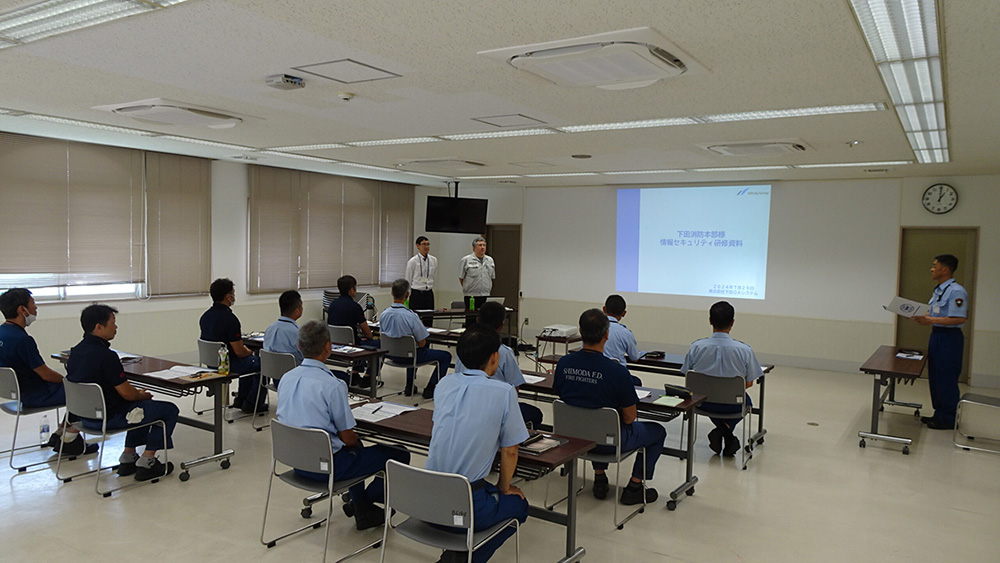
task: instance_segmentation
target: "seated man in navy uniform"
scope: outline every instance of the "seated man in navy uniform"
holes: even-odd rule
[[[296,359],[296,364],[301,364],[303,356],[297,345],[299,327],[296,321],[303,315],[303,303],[299,292],[292,290],[282,292],[278,299],[280,314],[279,318],[266,328],[264,335],[263,350],[270,352],[292,354]]]
[[[328,329],[325,323],[316,320],[307,322],[299,331],[298,345],[305,357],[301,365],[286,373],[279,381],[277,417],[282,423],[302,428],[317,428],[329,433],[334,455],[333,463],[334,479],[341,480],[370,475],[383,470],[388,459],[409,463],[410,454],[404,449],[381,445],[363,447],[354,430],[355,422],[348,401],[347,385],[340,379],[335,377],[324,363],[328,359],[332,348]],[[345,514],[355,517],[356,529],[362,530],[378,526],[384,522],[384,510],[372,503],[384,501],[384,485],[381,478],[375,478],[366,489],[362,481],[350,488],[351,503],[344,506]],[[300,475],[326,483],[328,479],[324,474],[296,470]]]
[[[364,310],[360,304],[355,301],[357,290],[357,279],[350,275],[343,275],[337,281],[340,296],[329,304],[327,315],[327,321],[330,326],[348,326],[354,330],[354,344],[361,346],[372,346],[376,348],[380,347],[380,340],[374,339],[372,331],[368,325]],[[356,386],[365,387],[371,387],[369,376],[360,376],[365,370],[368,364],[364,359],[355,362],[351,379]]]
[[[174,467],[172,463],[164,464],[155,457],[156,451],[173,447],[172,434],[180,411],[173,403],[153,400],[149,391],[136,389],[127,380],[117,353],[110,349],[110,341],[117,335],[116,314],[118,309],[102,304],[92,304],[81,312],[81,324],[85,334],[81,342],[71,349],[67,365],[67,380],[79,383],[98,383],[104,395],[107,410],[105,414],[107,429],[122,429],[134,424],[142,424],[162,420],[166,425],[166,437],[160,425],[148,426],[128,431],[125,440],[125,448],[119,459],[118,475],[125,476],[133,474],[138,482],[169,475]],[[100,430],[102,422],[83,418],[84,426]],[[136,446],[146,445],[141,457],[137,454]]]
[[[695,371],[707,375],[719,377],[745,377],[747,389],[763,374],[761,367],[749,345],[731,338],[729,334],[734,324],[734,309],[727,301],[720,301],[711,306],[709,319],[714,331],[711,337],[698,340],[692,343],[681,368],[681,372]],[[709,446],[715,453],[730,457],[739,451],[741,445],[733,430],[741,419],[710,418],[716,427],[709,434]],[[739,413],[744,405],[726,405],[704,402],[701,409],[722,414]],[[745,399],[747,409],[751,406],[750,395],[746,394]],[[726,445],[723,450],[723,439]]]
[[[428,332],[416,313],[406,308],[405,303],[409,296],[409,282],[401,278],[394,281],[391,288],[393,304],[382,312],[379,319],[381,334],[388,337],[395,338],[406,336],[413,336],[417,344],[416,359],[418,363],[437,361],[438,367],[435,376],[431,378],[422,395],[426,400],[434,397],[434,389],[440,379],[444,377],[451,362],[452,355],[447,351],[430,349],[427,345]],[[410,396],[416,392],[417,388],[414,383],[415,370],[407,368],[405,395]],[[405,358],[399,358],[398,361],[409,361]]]
[[[491,376],[494,380],[504,381],[517,389],[526,382],[517,363],[516,357],[510,347],[501,344],[499,351],[499,365],[495,374]],[[506,308],[499,302],[486,302],[479,311],[478,322],[483,325],[500,333],[506,316]],[[536,429],[541,425],[543,417],[542,411],[534,405],[518,403],[524,421],[531,424],[531,428]],[[455,373],[463,373],[467,370],[458,357],[455,363]]]
[[[626,314],[626,302],[622,296],[614,294],[607,297],[603,311],[608,316],[609,324],[609,338],[604,348],[605,356],[618,362],[623,366],[627,366],[627,358],[633,361],[638,360],[642,354],[638,348],[636,339],[632,331],[620,322]],[[634,386],[642,386],[642,381],[637,377],[632,375]]]
[[[8,367],[14,370],[19,385],[21,406],[26,408],[65,406],[65,394],[62,376],[45,365],[34,339],[25,330],[36,319],[37,307],[30,291],[25,288],[13,288],[0,295],[0,309],[6,321],[0,326],[0,367]],[[60,442],[65,442],[62,448],[63,455],[73,456],[97,452],[98,444],[87,444],[76,428],[68,427],[66,435],[61,435],[61,426],[50,435],[47,446],[59,450]]]
[[[644,487],[643,478],[652,479],[667,433],[660,424],[637,421],[637,405],[639,401],[629,371],[617,362],[604,356],[603,349],[608,339],[609,323],[607,316],[598,308],[586,310],[578,321],[583,344],[582,349],[562,357],[556,366],[553,388],[562,400],[572,406],[595,409],[609,407],[618,410],[621,424],[621,448],[622,452],[645,448],[645,459],[641,451],[637,453],[629,483],[622,493],[621,504],[631,505],[655,501],[658,497],[657,489]],[[609,483],[605,472],[607,464],[593,462],[595,474],[593,493],[596,498],[605,499],[609,490]],[[614,447],[599,445],[593,450],[598,453],[614,453]]]
[[[464,475],[471,483],[475,530],[480,531],[512,517],[524,524],[528,514],[528,504],[522,492],[510,483],[518,458],[518,446],[529,437],[518,407],[516,391],[511,385],[491,378],[499,367],[500,339],[496,330],[477,324],[467,329],[460,337],[457,346],[458,357],[468,369],[463,373],[455,373],[442,379],[436,390],[431,441],[425,467],[430,470]],[[474,552],[471,560],[478,563],[487,561],[506,539],[515,533],[513,529],[507,528]],[[438,562],[467,561],[467,553],[445,551]],[[494,485],[486,481],[499,450],[500,468],[498,483]]]
[[[246,413],[254,413],[255,407],[254,402],[259,384],[260,360],[243,344],[241,326],[239,320],[231,309],[236,300],[234,283],[226,277],[214,280],[210,287],[210,294],[214,304],[201,317],[199,322],[201,331],[200,338],[204,340],[225,343],[228,350],[231,374],[254,374],[239,379],[237,394],[232,408],[239,408]],[[260,402],[256,406],[256,413],[267,412],[266,394],[261,394]]]

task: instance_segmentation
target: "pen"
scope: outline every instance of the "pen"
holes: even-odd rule
[[[382,407],[382,405],[378,405],[372,412],[373,414],[378,412]]]

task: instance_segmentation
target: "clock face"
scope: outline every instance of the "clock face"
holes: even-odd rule
[[[957,190],[953,187],[947,184],[934,184],[925,190],[922,197],[922,205],[930,212],[936,214],[941,214],[949,212],[956,206],[958,198]]]

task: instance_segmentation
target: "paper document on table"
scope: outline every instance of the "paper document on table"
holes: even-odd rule
[[[375,321],[371,322],[369,322],[367,323],[370,328],[379,328],[379,322]]]
[[[185,376],[185,375],[169,369],[145,373],[143,375],[154,378],[159,379],[173,379]]]
[[[435,327],[426,327],[427,331],[432,334],[440,334],[450,332],[446,329]]]
[[[637,396],[640,400],[649,396],[650,395],[650,391],[649,390],[641,389],[636,389],[636,394]]]
[[[545,381],[545,377],[525,374],[522,376],[526,383],[532,384],[536,384]]]
[[[331,349],[335,352],[350,353],[362,352],[365,350],[362,348],[351,346],[344,346],[335,346]]]
[[[890,304],[883,307],[888,311],[907,318],[911,318],[917,316],[923,316],[927,314],[929,309],[928,305],[896,296],[891,300]]]
[[[417,407],[397,404],[383,401],[384,402],[370,402],[353,408],[352,413],[356,420],[361,420],[371,422],[378,422],[395,416],[404,412],[417,410]]]
[[[123,362],[130,361],[139,361],[142,357],[141,355],[124,352],[117,350],[113,350],[118,356],[119,360]]]
[[[673,407],[678,405],[684,401],[684,398],[673,396],[665,395],[658,398],[654,401],[653,400],[654,404],[669,406]]]
[[[180,376],[190,376],[202,373],[215,371],[216,370],[197,366],[181,365],[177,365],[162,371],[169,371],[175,373],[175,377]]]
[[[464,332],[465,330],[465,328],[459,328],[457,329],[450,329],[452,330],[448,331],[456,334],[460,334]]]
[[[924,356],[920,351],[916,350],[907,350],[899,349],[896,355],[897,358],[903,359],[918,360],[922,360]]]

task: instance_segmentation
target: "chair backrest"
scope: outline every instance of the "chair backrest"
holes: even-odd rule
[[[10,399],[18,402],[20,398],[19,386],[15,371],[11,368],[3,366],[0,370],[0,397],[4,400]]]
[[[615,447],[620,444],[620,416],[615,409],[608,407],[595,409],[572,406],[561,400],[556,400],[553,404],[553,432],[557,434],[592,441],[598,445]]]
[[[418,520],[429,523],[467,529],[473,525],[472,510],[472,493],[469,481],[463,475],[437,472],[400,463],[394,460],[388,460],[386,466],[386,509],[394,509]]]
[[[219,350],[226,343],[203,340],[198,338],[199,363],[210,369],[217,369],[219,366]]]
[[[66,407],[69,412],[83,418],[103,420],[107,414],[104,395],[100,386],[96,383],[77,383],[64,378],[64,384],[66,399]]]
[[[382,347],[388,350],[387,356],[398,358],[411,358],[415,359],[416,355],[416,343],[415,339],[412,335],[408,335],[396,338],[381,335],[380,340]]]
[[[465,302],[463,301],[452,301],[450,305],[451,310],[452,309],[464,309],[465,307]]]
[[[352,327],[348,326],[328,325],[331,342],[335,344],[342,344],[353,345],[355,342],[355,331]]]
[[[264,350],[260,350],[260,375],[271,378],[276,382],[286,373],[297,366],[296,358],[293,354],[271,352]]]
[[[733,377],[721,377],[708,375],[694,371],[688,371],[685,377],[685,386],[694,394],[701,394],[707,397],[706,402],[724,404],[743,405],[746,391],[745,378],[741,376]]]
[[[329,474],[333,472],[333,456],[330,436],[325,430],[294,427],[272,418],[270,426],[272,439],[272,455],[275,460],[293,468],[323,474]]]

